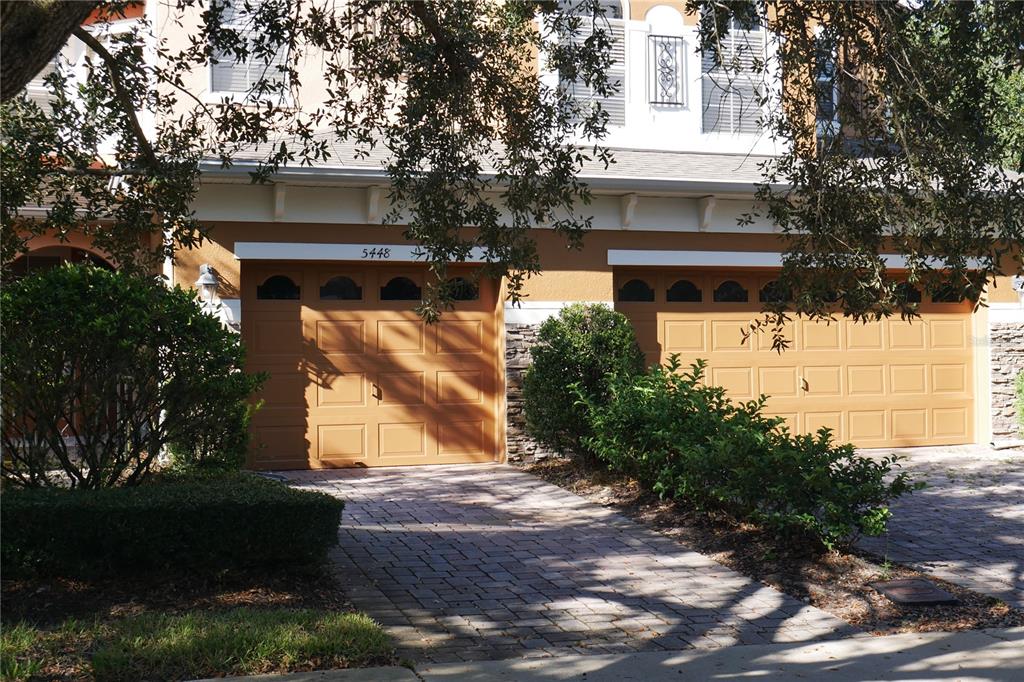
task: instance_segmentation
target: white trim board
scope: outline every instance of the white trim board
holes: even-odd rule
[[[517,324],[538,325],[550,317],[557,315],[564,307],[575,303],[594,304],[602,304],[610,308],[614,308],[614,301],[584,301],[574,300],[572,301],[520,301],[517,305],[509,301],[504,301],[504,323],[508,325]]]
[[[778,268],[782,266],[782,253],[776,252],[691,251],[645,250],[627,250],[609,249],[607,255],[608,266],[664,266],[709,267],[724,266],[747,267],[771,267]]]
[[[237,260],[301,260],[324,261],[404,262],[423,262],[425,255],[418,246],[389,244],[365,243],[353,244],[323,243],[269,242],[236,242],[234,246],[234,255]],[[466,262],[485,262],[484,249],[474,248]]]
[[[783,252],[725,251],[673,250],[609,249],[607,253],[607,263],[611,266],[663,266],[686,267],[748,267],[781,268],[783,261]],[[895,255],[881,255],[886,268],[903,269],[907,267],[906,257]],[[970,259],[967,266],[976,266],[977,260]]]
[[[989,323],[1024,323],[1024,304],[996,302],[989,304]]]

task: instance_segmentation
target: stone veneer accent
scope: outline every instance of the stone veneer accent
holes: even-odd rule
[[[531,362],[529,348],[535,344],[539,325],[521,324],[506,324],[505,330],[506,396],[507,412],[506,416],[507,432],[507,456],[509,462],[528,462],[542,459],[555,453],[528,436],[525,430],[525,416],[523,404],[523,381],[527,369]]]
[[[996,443],[1023,439],[1016,416],[1015,399],[1015,383],[1017,375],[1024,371],[1024,322],[1010,322],[1008,323],[992,323],[990,326],[992,413],[992,439]]]

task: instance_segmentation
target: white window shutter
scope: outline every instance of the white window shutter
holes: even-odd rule
[[[755,134],[759,131],[761,88],[760,71],[754,68],[755,60],[764,60],[765,38],[762,30],[744,31],[734,28],[722,42],[722,54],[723,66],[718,66],[710,52],[702,54],[702,119],[704,132]]]
[[[609,116],[609,125],[624,126],[626,105],[625,88],[626,77],[625,48],[625,22],[620,19],[607,19],[607,30],[612,43],[609,50],[609,56],[612,61],[606,72],[606,78],[609,84],[615,86],[616,91],[612,96],[597,98],[592,88],[580,82],[575,82],[568,84],[583,110],[592,102],[599,101],[602,108]],[[579,34],[573,41],[581,43],[589,36],[593,26],[591,22],[585,20],[581,25]]]

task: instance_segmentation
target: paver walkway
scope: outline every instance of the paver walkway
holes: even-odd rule
[[[500,464],[287,473],[297,486],[334,493],[347,501],[333,562],[354,604],[381,622],[397,639],[401,654],[414,660],[438,662],[576,653],[608,653],[802,641],[849,636],[857,631],[839,619],[741,575],[638,524],[528,474]]]
[[[893,561],[917,566],[934,575],[1024,608],[1024,450],[999,451],[970,446],[919,448],[894,451],[909,457],[902,466],[918,480],[925,480],[929,486],[894,503],[889,534],[880,537],[862,539],[859,544],[865,549]]]

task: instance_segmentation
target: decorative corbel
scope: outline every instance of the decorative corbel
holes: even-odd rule
[[[283,220],[285,211],[286,187],[285,183],[277,182],[273,184],[274,199],[273,216],[275,221]]]
[[[381,221],[382,188],[378,186],[372,186],[367,188],[366,193],[366,217],[367,223],[375,223]]]
[[[699,197],[697,201],[699,225],[699,230],[705,232],[710,228],[716,203],[716,197],[712,195]]]
[[[635,211],[639,198],[637,194],[632,193],[620,196],[620,202],[621,224],[623,229],[629,229],[633,224]]]

